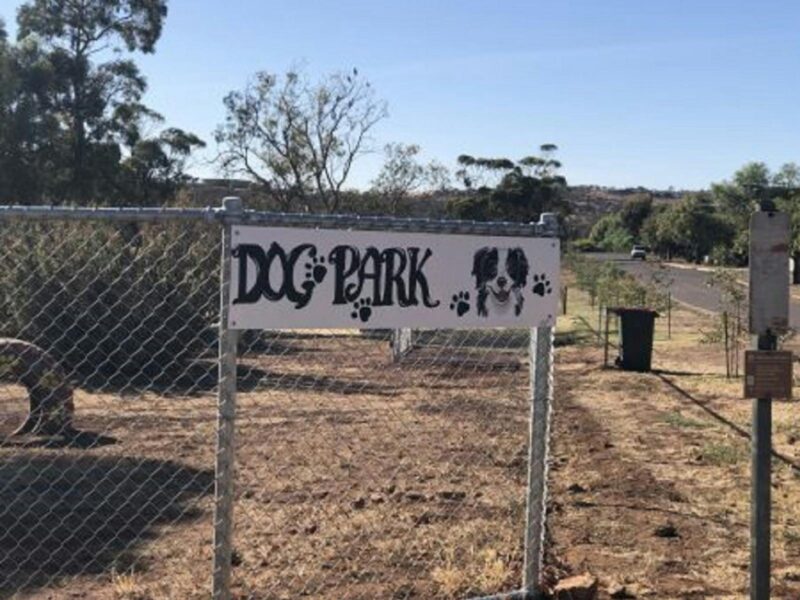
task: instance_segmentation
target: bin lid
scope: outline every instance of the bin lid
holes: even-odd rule
[[[640,307],[607,307],[607,310],[612,313],[620,315],[625,314],[651,314],[655,317],[660,317],[659,313],[655,310],[650,308]]]

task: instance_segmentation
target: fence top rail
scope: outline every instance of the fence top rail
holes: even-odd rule
[[[557,223],[551,218],[543,218],[538,223],[490,222],[352,215],[262,212],[250,210],[235,210],[236,204],[227,203],[222,207],[190,208],[160,207],[97,207],[0,205],[0,222],[14,220],[48,221],[53,220],[160,221],[201,221],[232,224],[329,229],[342,229],[428,233],[441,233],[536,237],[554,237],[558,234]]]

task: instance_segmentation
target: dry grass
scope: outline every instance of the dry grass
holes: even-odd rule
[[[450,334],[449,343],[416,351],[403,365],[391,365],[386,342],[355,335],[282,335],[270,347],[244,357],[239,398],[234,589],[236,599],[336,598],[346,600],[381,598],[455,598],[517,589],[521,579],[528,398],[527,368],[519,359],[525,339],[509,334]],[[676,307],[671,340],[659,321],[653,363],[660,373],[636,374],[601,368],[602,355],[588,326],[596,324],[596,311],[578,291],[570,289],[570,315],[560,320],[550,489],[548,577],[588,570],[601,577],[601,599],[612,583],[623,583],[640,598],[740,598],[746,594],[749,532],[749,402],[741,400],[741,381],[726,380],[721,348],[698,343],[708,318]],[[118,600],[207,598],[210,582],[213,475],[216,407],[213,386],[195,394],[166,396],[150,390],[100,391],[81,389],[76,393],[77,427],[114,438],[115,442],[90,448],[7,445],[0,447],[3,515],[0,519],[0,576],[37,600],[81,597]],[[775,598],[800,598],[800,478],[796,469],[776,460],[774,469],[773,546]],[[775,447],[793,462],[800,460],[800,423],[794,403],[774,403]],[[6,429],[25,408],[23,388],[0,387]],[[489,356],[502,360],[488,369],[480,360]],[[676,537],[658,535],[669,527],[676,529]]]
[[[550,562],[552,574],[588,570],[600,576],[603,595],[612,583],[624,583],[640,597],[667,598],[741,598],[747,594],[749,555],[749,454],[750,402],[742,399],[742,381],[725,379],[723,349],[698,343],[709,317],[678,307],[673,315],[673,339],[657,334],[653,362],[655,374],[639,374],[601,369],[602,353],[598,347],[564,347],[557,355],[557,404],[555,416]],[[797,531],[800,520],[800,470],[776,459],[773,477],[773,598],[800,598],[796,569],[800,559]],[[792,402],[774,402],[773,411],[776,449],[799,465],[796,408]],[[654,532],[668,523],[676,527],[678,537],[661,537]],[[571,290],[577,309],[586,311],[577,292]],[[570,485],[579,483],[583,492],[570,491]]]
[[[518,352],[497,351],[504,336],[490,333],[479,337],[454,333],[446,346],[433,345],[410,356],[404,365],[391,365],[387,342],[356,336],[283,336],[281,351],[248,354],[244,359],[238,405],[234,597],[251,599],[318,597],[349,599],[392,597],[448,598],[517,589],[521,575],[522,508],[527,430],[527,372]],[[151,392],[116,394],[79,390],[76,396],[77,426],[116,440],[93,448],[4,446],[0,477],[15,481],[2,496],[10,505],[0,521],[0,550],[12,550],[0,564],[0,574],[35,598],[67,598],[74,593],[117,600],[139,598],[207,599],[210,582],[215,414],[214,389],[191,396],[164,396]],[[9,385],[0,389],[10,411],[24,408],[24,390]],[[50,531],[15,547],[35,517]],[[32,557],[46,550],[56,552],[45,570]],[[507,357],[488,370],[476,360],[486,355]],[[31,505],[34,513],[19,523],[17,518]],[[62,489],[70,491],[66,501],[59,500]],[[82,523],[72,522],[75,513],[81,513]]]
[[[496,540],[492,540],[489,545],[475,544],[475,533],[467,530],[460,532],[466,539],[459,545],[460,551],[453,544],[442,548],[440,563],[433,570],[431,576],[443,595],[452,598],[467,597],[488,589],[514,589],[515,583],[513,577],[518,574],[519,556],[515,556],[516,550],[509,554],[509,549],[514,549],[518,542],[514,538],[505,540],[499,545]]]
[[[114,600],[151,600],[152,597],[145,589],[134,572],[120,574],[112,571],[111,576],[112,593]]]

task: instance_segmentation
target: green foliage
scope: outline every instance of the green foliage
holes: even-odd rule
[[[131,146],[129,155],[120,162],[115,194],[120,203],[140,205],[162,204],[173,198],[180,187],[190,179],[184,172],[185,162],[195,148],[205,146],[204,142],[194,135],[175,128],[168,128],[156,137],[136,140]]]
[[[565,216],[569,208],[564,196],[567,181],[559,173],[562,164],[552,156],[557,148],[552,144],[546,144],[540,147],[541,155],[525,157],[516,162],[506,158],[477,158],[467,155],[458,156],[460,168],[455,174],[471,192],[450,201],[448,211],[454,218],[485,221],[490,220],[529,222],[537,220],[542,212],[555,212]]]
[[[792,241],[792,250],[795,260],[800,264],[800,226],[800,167],[794,163],[788,163],[783,165],[773,177],[773,196],[778,210],[788,213],[790,218]]]
[[[344,186],[355,160],[368,150],[366,143],[369,131],[387,115],[385,103],[376,99],[372,86],[354,69],[349,72],[336,72],[315,83],[309,82],[301,72],[291,71],[282,76],[262,71],[242,90],[229,93],[224,99],[226,111],[225,122],[216,129],[215,138],[221,149],[219,160],[220,167],[229,174],[240,174],[257,182],[263,190],[274,198],[282,211],[313,210],[311,197],[315,196],[326,212],[339,212],[344,196]]]
[[[746,308],[746,290],[735,271],[718,267],[708,278],[708,285],[720,290],[720,309],[710,324],[711,328],[703,330],[702,343],[719,343],[724,344],[726,373],[730,378],[730,375],[738,376],[740,351],[747,341],[748,337],[745,320]]]
[[[588,238],[582,238],[570,242],[570,249],[575,252],[595,252],[601,250]]]
[[[629,233],[632,238],[638,239],[641,228],[644,223],[651,213],[653,208],[652,199],[649,195],[638,195],[625,201],[619,214],[622,227]]]
[[[654,212],[642,226],[642,240],[660,255],[670,257],[682,257],[695,262],[700,262],[719,244],[730,244],[734,233],[729,222],[718,213],[708,196],[704,194],[688,195],[676,203]]]
[[[662,415],[660,420],[668,424],[678,428],[693,429],[705,429],[711,427],[710,424],[687,417],[678,412],[673,411]]]
[[[768,168],[764,163],[752,162],[737,170],[730,181],[725,181],[711,185],[711,201],[727,227],[730,237],[718,242],[728,250],[718,249],[714,254],[726,260],[726,264],[744,265],[747,261],[749,241],[749,218],[753,211],[758,209],[758,200],[766,198],[769,194],[770,176]]]
[[[58,358],[68,371],[86,378],[98,377],[104,383],[112,376],[117,385],[138,378],[181,373],[188,362],[203,352],[209,345],[209,328],[218,316],[218,233],[200,224],[146,226],[132,233],[122,227],[81,223],[50,225],[16,223],[0,228],[0,250],[5,267],[0,273],[0,336],[16,337],[36,343]]]
[[[682,258],[696,262],[708,259],[715,264],[742,266],[747,264],[749,240],[749,217],[759,206],[759,202],[765,202],[790,215],[792,226],[792,243],[796,258],[800,258],[800,166],[794,163],[785,163],[773,174],[763,162],[751,162],[737,170],[729,180],[713,184],[708,192],[689,194],[672,204],[654,204],[648,196],[643,195],[628,201],[616,212],[603,217],[595,223],[587,243],[593,247],[614,251],[626,250],[630,241],[647,244],[656,254],[669,258]]]
[[[634,237],[624,227],[620,213],[613,213],[604,216],[593,226],[588,239],[592,246],[605,251],[629,251],[634,241]]]
[[[647,305],[657,311],[665,311],[669,309],[670,301],[669,295],[674,279],[670,274],[670,271],[662,264],[660,264],[651,271],[649,280],[645,285],[645,290],[647,301]]]
[[[445,189],[449,184],[449,172],[446,167],[435,161],[424,165],[418,161],[417,157],[420,152],[420,146],[413,144],[390,143],[384,146],[385,161],[378,175],[372,183],[372,192],[379,197],[382,205],[381,213],[395,215],[407,214],[409,197],[424,186],[429,186],[434,189]]]
[[[595,223],[588,238],[591,245],[601,250],[613,252],[626,252],[630,250],[633,244],[640,240],[642,227],[653,211],[652,199],[645,195],[638,195],[626,201],[618,212],[605,215]]]
[[[567,256],[565,262],[568,267],[575,275],[577,286],[588,294],[592,305],[598,302],[604,306],[651,306],[652,293],[648,293],[648,289],[613,263],[591,259],[581,255],[572,253]]]
[[[776,173],[772,177],[772,184],[777,190],[778,194],[783,195],[787,194],[791,195],[797,192],[800,187],[800,167],[795,163],[791,162],[783,164]]]
[[[600,274],[597,283],[597,298],[602,306],[647,307],[647,293],[645,288],[633,277],[612,263],[603,262],[600,270]]]
[[[141,102],[147,89],[145,78],[125,52],[154,52],[166,15],[166,0],[83,0],[74,3],[63,0],[29,0],[18,11],[18,43],[10,46],[3,35],[0,44],[0,189],[7,202],[28,204],[39,203],[127,204],[162,201],[187,179],[182,169],[191,150],[203,143],[195,136],[173,128],[151,137],[144,133],[164,119]]]
[[[714,442],[705,444],[701,451],[701,460],[705,463],[717,466],[733,466],[745,461],[748,455],[746,450],[740,446]]]
[[[49,92],[52,80],[55,76],[52,65],[34,40],[27,41],[16,46],[8,44],[3,33],[0,43],[0,193],[13,202],[23,204],[33,203],[42,197],[58,176],[56,168],[59,154],[63,149],[60,143],[60,124],[55,114],[49,110],[51,99]]]
[[[574,274],[576,278],[577,286],[588,294],[592,305],[595,303],[598,291],[598,282],[600,275],[599,263],[580,254],[570,253],[565,258],[565,263]]]
[[[32,0],[21,6],[18,12],[19,37],[24,38],[33,33],[47,39],[69,41],[75,54],[84,54],[92,49],[98,42],[115,38],[123,42],[128,51],[139,50],[146,53],[152,53],[160,36],[164,19],[167,13],[166,0],[83,0],[79,2],[60,0]]]

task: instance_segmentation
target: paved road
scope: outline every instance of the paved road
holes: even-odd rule
[[[684,268],[666,265],[662,267],[673,281],[671,288],[674,298],[696,307],[715,312],[720,310],[720,293],[718,289],[711,287],[706,283],[711,272],[688,266]],[[642,261],[632,261],[627,254],[594,253],[586,255],[596,259],[613,262],[626,271],[644,281],[648,281],[655,270],[660,268],[658,262],[654,260]],[[800,302],[792,300],[790,304],[790,323],[793,328],[800,329]],[[747,275],[746,270],[742,275],[743,280]]]

